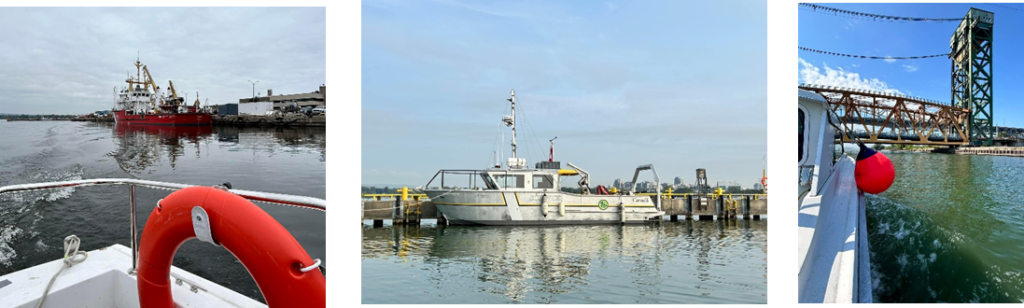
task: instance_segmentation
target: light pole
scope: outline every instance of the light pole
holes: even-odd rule
[[[254,82],[250,80],[249,81],[247,81],[251,83],[253,87],[252,88],[252,97],[251,102],[254,102],[255,100],[255,96],[254,85],[259,82],[258,80]]]

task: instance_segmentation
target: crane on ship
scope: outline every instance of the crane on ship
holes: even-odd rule
[[[170,105],[175,109],[184,103],[184,99],[178,96],[175,89],[173,85],[173,81],[169,80],[169,87],[171,94],[171,101]]]
[[[148,91],[151,87],[154,93],[156,93],[158,88],[155,83],[149,71],[148,70],[147,66],[143,65],[142,69],[144,73],[145,71],[147,79],[144,83],[145,86]]]
[[[152,87],[152,92],[156,95],[158,95],[158,89],[159,89],[156,85],[154,80],[151,76],[150,72],[148,70],[147,66],[143,65],[142,69],[146,74],[147,79],[144,81],[145,89],[148,90]],[[155,99],[152,103],[152,107],[154,108],[156,107],[156,103]],[[158,96],[158,98],[163,99]]]

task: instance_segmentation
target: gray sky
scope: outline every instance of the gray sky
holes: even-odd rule
[[[4,8],[0,11],[0,113],[55,114],[81,114],[111,108],[114,88],[125,86],[126,72],[136,73],[134,62],[138,54],[159,86],[165,90],[170,79],[181,97],[187,91],[189,101],[193,101],[198,90],[201,101],[208,99],[209,104],[231,103],[252,95],[252,86],[247,80],[259,80],[255,91],[265,93],[269,87],[276,94],[315,92],[326,80],[326,29],[324,8]]]
[[[590,172],[593,186],[631,177],[638,164],[654,163],[664,182],[680,175],[686,184],[694,183],[696,168],[708,168],[709,181],[735,181],[748,188],[761,179],[762,159],[767,151],[767,3],[763,1],[484,1],[446,0],[416,1],[391,0],[362,2],[362,183],[423,186],[438,169],[483,169],[493,162],[492,151],[499,147],[509,156],[509,130],[500,124],[510,89],[515,89],[523,117],[518,118],[519,155],[528,159],[529,166],[548,157],[548,139],[557,136],[554,159],[575,164]]]

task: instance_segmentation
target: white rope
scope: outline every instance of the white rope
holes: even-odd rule
[[[36,306],[36,308],[40,308],[45,300],[47,295],[55,280],[66,268],[70,268],[75,264],[83,262],[88,257],[87,252],[81,251],[83,252],[78,251],[80,240],[76,235],[70,235],[64,239],[64,257],[63,261],[64,265],[61,268],[50,280],[42,296]],[[76,259],[77,255],[82,255],[82,259]]]
[[[321,264],[321,260],[318,258],[316,259],[314,259],[314,263],[311,265],[310,266],[301,268],[300,271],[304,273],[307,272],[308,272],[316,268]]]

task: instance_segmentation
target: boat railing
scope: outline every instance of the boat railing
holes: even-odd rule
[[[132,266],[129,273],[134,275],[137,268],[138,257],[137,236],[136,205],[134,192],[136,186],[173,191],[198,185],[194,185],[135,179],[87,179],[83,180],[62,181],[12,185],[0,187],[0,195],[7,193],[23,191],[57,189],[76,187],[107,185],[128,185],[129,191],[131,222],[131,232]],[[310,197],[227,188],[231,185],[226,183],[220,187],[239,196],[251,201],[302,208],[326,212],[326,200]]]
[[[449,169],[451,170],[441,170],[437,172],[423,188],[448,189],[456,190],[465,189],[496,189],[495,183],[491,182],[490,173],[499,172],[508,172],[501,170],[495,170],[491,171],[477,170]],[[435,180],[439,180],[440,186],[431,187]]]

